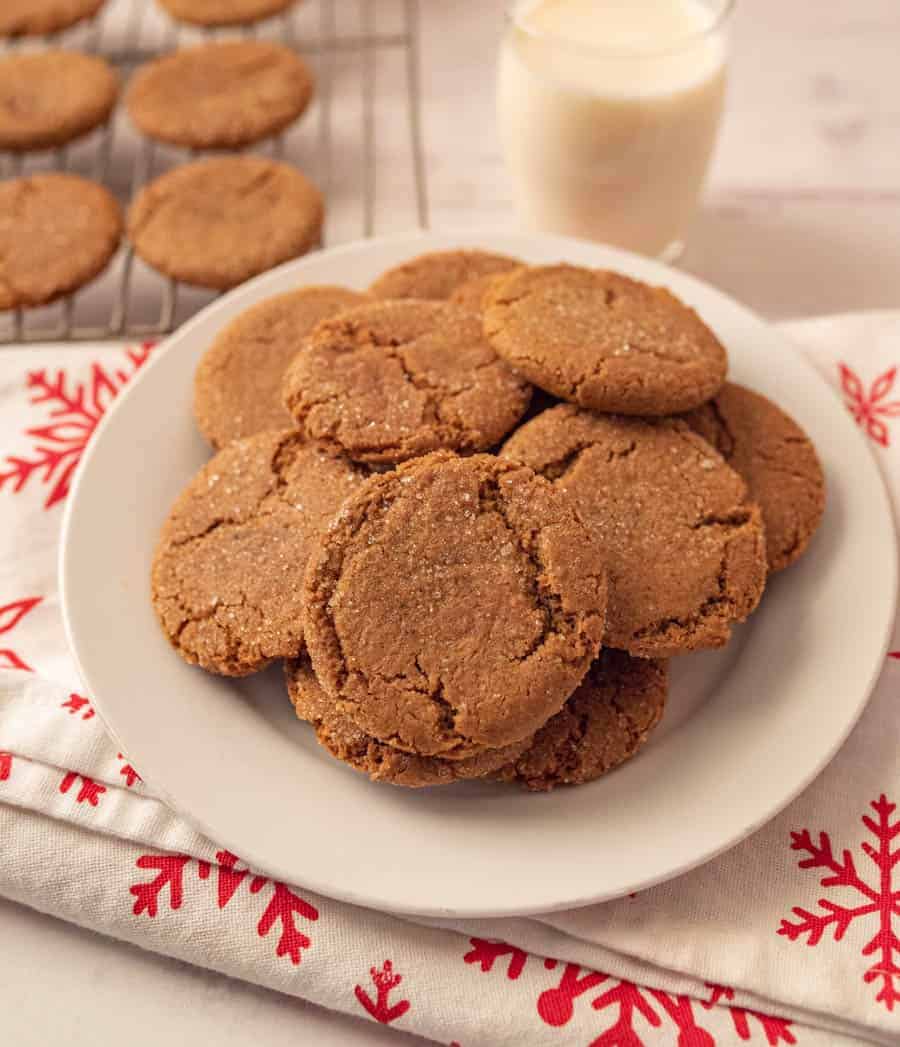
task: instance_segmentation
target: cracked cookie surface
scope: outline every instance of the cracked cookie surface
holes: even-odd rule
[[[483,312],[485,334],[498,353],[532,382],[560,398],[597,411],[654,416],[690,410],[715,395],[725,380],[727,365],[726,351],[696,313],[664,288],[652,287],[613,272],[559,265],[517,270],[488,287]]]
[[[759,507],[747,501],[747,485],[713,448],[679,419],[652,420],[596,415],[565,404],[544,412],[517,431],[505,444],[500,457],[521,462],[547,478],[571,500],[578,515],[604,553],[609,573],[609,597],[605,644],[642,657],[665,657],[694,649],[721,646],[729,639],[733,623],[743,621],[754,609],[762,593],[767,573],[764,529]]]
[[[478,250],[448,250],[425,253],[398,265],[386,271],[371,284],[370,292],[380,299],[408,299],[447,300],[462,285],[474,278],[511,270],[520,264],[516,259],[500,254]]]
[[[289,431],[263,433],[230,444],[199,471],[172,507],[159,539],[152,570],[152,599],[159,620],[172,645],[188,661],[216,673],[239,676],[259,670],[277,657],[296,657],[302,646],[303,573],[312,543],[348,495],[359,487],[366,472],[328,449],[305,441],[299,433]]]
[[[249,144],[283,130],[305,111],[313,94],[313,73],[291,48],[269,41],[245,40],[201,44],[165,55],[140,67],[129,84],[125,103],[132,121],[144,134],[167,143],[196,148],[234,148]]]
[[[530,401],[531,386],[500,359],[484,339],[478,316],[448,303],[405,300],[380,302],[351,309],[317,326],[284,375],[283,398],[288,411],[309,436],[339,447],[354,459],[375,463],[399,462],[440,448],[464,452],[483,450],[497,443],[522,417]]]
[[[394,747],[420,755],[459,759],[516,742],[531,735],[562,707],[596,656],[604,628],[606,590],[605,553],[579,523],[565,497],[527,468],[486,455],[463,458],[439,452],[371,478],[344,505],[310,556],[306,577],[305,637],[318,680],[339,712],[364,732]]]
[[[52,33],[69,27],[99,11],[106,0],[4,0],[0,6],[0,36],[37,35]]]
[[[813,444],[798,424],[779,407],[761,395],[735,383],[727,383],[714,399],[684,416],[684,420],[716,449],[745,481],[751,498],[759,504],[765,526],[768,564],[771,572],[784,569],[802,556],[824,513],[826,495],[824,474]]]
[[[668,691],[668,667],[666,661],[634,658],[621,651],[606,647],[561,711],[540,728],[528,749],[493,776],[503,781],[516,782],[533,791],[547,791],[558,785],[579,785],[595,780],[631,758],[645,743],[662,716]]]
[[[312,248],[320,237],[324,209],[321,194],[305,176],[293,166],[261,157],[241,155],[200,160],[178,166],[157,178],[139,192],[128,213],[128,234],[136,253],[153,268],[187,284],[225,290]]]
[[[198,364],[194,384],[194,413],[199,429],[214,448],[221,448],[230,441],[270,429],[282,429],[292,426],[292,420],[282,402],[281,390],[284,373],[310,331],[323,319],[367,300],[368,295],[339,287],[313,285],[266,299],[235,317],[219,334]]]
[[[297,0],[160,0],[161,5],[175,18],[192,24],[204,26],[224,26],[248,24],[268,17],[291,8]]]
[[[109,64],[99,57],[60,49],[51,49],[43,52],[10,55],[0,60],[0,149],[19,150],[40,149],[62,144],[85,134],[106,120],[115,103],[118,92],[118,77]]]
[[[373,780],[412,788],[450,784],[457,781],[480,778],[503,767],[520,756],[531,740],[525,739],[513,745],[486,750],[472,757],[457,760],[423,756],[401,751],[376,739],[362,731],[348,718],[335,711],[334,704],[318,683],[308,656],[284,663],[288,692],[298,717],[314,726],[318,743],[333,756]]]
[[[118,247],[122,229],[121,211],[114,197],[102,186],[75,175],[60,173],[41,173],[0,183],[0,309],[42,305],[83,286],[103,270]]]

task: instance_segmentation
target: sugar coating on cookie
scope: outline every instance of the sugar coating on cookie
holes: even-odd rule
[[[270,17],[286,10],[293,6],[296,0],[159,0],[162,6],[175,18],[192,24],[204,26],[223,26],[247,24]]]
[[[493,284],[487,291],[483,313],[485,334],[498,353],[535,384],[565,400],[596,411],[655,416],[690,410],[717,393],[726,378],[727,360],[724,348],[695,312],[664,288],[652,287],[614,272],[586,269],[566,264],[518,270]]]
[[[666,661],[634,658],[623,652],[605,647],[579,686],[560,711],[539,730],[528,748],[494,776],[504,781],[516,782],[533,791],[547,791],[559,785],[579,785],[595,780],[632,758],[644,744],[662,716],[668,691],[668,669]]]
[[[372,283],[370,290],[376,297],[384,299],[406,299],[446,300],[461,286],[474,278],[511,270],[519,264],[516,259],[501,254],[473,249],[465,250],[461,249],[425,253],[386,271]]]
[[[195,148],[236,148],[280,132],[304,112],[313,94],[313,75],[304,61],[288,47],[270,41],[240,40],[200,44],[165,55],[142,66],[132,78],[125,101],[132,120],[145,135],[168,143]]]
[[[516,742],[533,733],[561,708],[596,656],[604,628],[606,596],[605,556],[552,485],[526,468],[485,454],[466,458],[440,452],[373,476],[348,500],[317,544],[307,567],[305,636],[317,678],[339,712],[366,733],[394,747],[421,755],[460,759]]]
[[[367,300],[367,294],[331,286],[310,286],[266,299],[237,316],[219,334],[201,359],[195,374],[194,391],[194,413],[199,429],[214,448],[221,448],[230,441],[269,429],[287,428],[294,424],[281,399],[282,382],[287,367],[302,345],[305,338],[321,320]]]
[[[294,419],[311,437],[331,443],[358,460],[376,463],[400,462],[441,448],[467,452],[490,448],[515,426],[528,406],[532,387],[495,354],[483,337],[479,317],[449,303],[405,300],[382,302],[357,307],[319,325],[288,368],[283,388],[284,403]]]
[[[544,412],[516,432],[506,443],[500,455],[507,460],[521,462],[550,480],[556,489],[570,499],[596,546],[603,549],[610,577],[605,644],[642,657],[665,657],[694,649],[722,646],[729,639],[733,624],[743,620],[755,609],[764,588],[767,571],[764,529],[759,507],[749,501],[746,484],[715,450],[682,420],[652,420],[596,415],[565,404]]]
[[[4,259],[0,279],[0,310],[46,304],[86,284],[104,269],[118,247],[122,230],[122,215],[117,201],[103,186],[75,175],[62,173],[40,173],[0,183],[0,258]]]
[[[19,151],[47,148],[68,142],[92,130],[107,119],[115,103],[118,92],[118,76],[102,58],[71,51],[52,49],[43,52],[16,54],[0,59],[0,149]]]
[[[799,425],[778,406],[763,396],[737,384],[727,383],[714,399],[684,416],[686,422],[715,448],[747,483],[750,498],[759,504],[765,526],[769,571],[782,570],[797,560],[806,549],[821,520],[825,506],[825,483],[823,471],[813,444]]]
[[[450,784],[457,781],[477,779],[506,766],[519,757],[531,740],[525,739],[513,745],[486,750],[474,756],[457,760],[420,756],[399,750],[378,740],[362,731],[349,719],[335,710],[334,704],[318,683],[308,657],[305,653],[300,658],[285,663],[285,674],[289,696],[299,718],[313,724],[319,744],[334,757],[375,781],[413,788]]]
[[[67,28],[86,18],[90,17],[100,10],[106,0],[2,0],[0,7],[0,36],[41,35],[56,32]]]
[[[128,233],[137,254],[152,267],[184,283],[225,290],[287,260],[303,254],[319,241],[325,207],[320,192],[300,171],[289,165],[258,156],[230,156],[194,161],[169,170],[141,190],[128,212]]]
[[[241,676],[259,670],[278,657],[297,657],[303,642],[303,574],[311,544],[346,498],[360,486],[365,472],[328,449],[304,441],[300,434],[290,431],[259,434],[230,444],[199,471],[173,505],[160,536],[152,570],[152,600],[160,623],[171,644],[187,661],[219,674]]]

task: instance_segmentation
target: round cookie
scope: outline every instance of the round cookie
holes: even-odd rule
[[[400,750],[458,760],[529,737],[561,708],[596,656],[605,624],[606,580],[603,550],[590,540],[565,498],[530,470],[485,454],[466,458],[442,451],[372,477],[346,503],[309,558],[306,577],[305,637],[317,678],[339,712],[362,731]]]
[[[712,445],[746,482],[750,498],[759,504],[765,526],[768,564],[771,572],[783,569],[801,557],[818,526],[825,508],[825,483],[822,468],[814,447],[806,434],[793,419],[768,399],[740,385],[727,383],[714,399],[683,417],[689,426]]]
[[[76,52],[55,49],[34,53],[16,54],[0,59],[0,149],[15,151],[41,149],[60,145],[87,133],[107,119],[115,103],[118,91],[118,77],[111,67],[100,58]]]
[[[307,66],[290,48],[274,42],[251,40],[205,43],[165,55],[142,66],[131,80],[125,101],[130,116],[139,130],[149,137],[180,146],[205,149],[239,148],[282,131],[305,111],[313,93],[313,75]]]
[[[250,23],[270,17],[291,8],[297,0],[159,0],[162,6],[175,18],[192,24],[211,27],[240,25]]]
[[[449,301],[480,315],[483,311],[485,296],[489,288],[509,270],[505,270],[500,273],[487,273],[468,280],[455,289],[449,297]]]
[[[358,487],[366,474],[347,460],[290,432],[265,432],[231,444],[206,463],[175,502],[162,530],[152,569],[152,599],[160,624],[173,647],[189,662],[223,675],[242,676],[263,668],[276,657],[297,657],[303,642],[303,572],[311,545],[339,508],[342,501]]]
[[[405,300],[379,302],[354,308],[318,325],[286,371],[283,389],[284,404],[297,423],[312,437],[332,444],[359,461],[386,463],[402,461],[442,448],[465,452],[485,449],[495,444],[516,425],[528,406],[531,387],[500,360],[483,338],[478,316],[448,303]]]
[[[484,304],[484,331],[497,352],[532,382],[559,397],[596,411],[655,416],[690,410],[716,394],[725,380],[727,365],[726,351],[696,313],[665,289],[648,286],[617,273],[559,265],[517,270],[489,287]]]
[[[128,211],[128,233],[137,254],[150,265],[165,274],[186,283],[214,289],[226,290],[276,265],[305,253],[319,241],[323,217],[322,195],[295,167],[257,156],[230,156],[195,161],[170,170],[141,190]]]
[[[450,250],[431,252],[421,255],[386,271],[372,283],[370,290],[376,297],[384,299],[407,299],[447,300],[461,285],[477,277],[509,271],[520,264],[517,260],[504,255],[478,250]]]
[[[368,295],[338,287],[321,286],[303,288],[267,299],[240,314],[223,329],[201,359],[195,374],[194,391],[194,414],[200,431],[216,450],[236,439],[269,429],[288,428],[293,422],[281,400],[281,388],[285,370],[298,351],[304,338],[324,318],[367,300]]]
[[[0,259],[4,260],[0,274],[0,310],[45,304],[86,284],[103,270],[117,249],[122,229],[121,211],[114,197],[102,186],[75,175],[60,173],[41,173],[0,183]]]
[[[357,728],[351,720],[335,711],[332,703],[317,681],[307,655],[284,664],[288,691],[298,717],[313,724],[318,741],[330,754],[373,780],[412,788],[450,784],[457,781],[481,778],[506,766],[518,758],[529,743],[530,739],[496,749],[488,750],[471,757],[455,760],[419,756],[399,750],[376,739]]]
[[[733,623],[742,621],[755,609],[763,590],[767,573],[764,530],[759,507],[747,501],[747,485],[709,444],[678,419],[645,420],[618,416],[598,416],[564,403],[541,414],[511,436],[501,452],[502,458],[523,463],[550,480],[572,500],[577,513],[604,554],[609,574],[609,601],[604,644],[643,657],[666,657],[690,650],[720,646],[728,641]]]
[[[531,400],[531,386],[499,358],[482,336],[479,318],[466,310],[440,302],[413,302],[409,300],[361,306],[321,322],[287,369],[283,390],[284,402],[297,424],[313,438],[332,444],[359,461],[378,463],[401,462],[439,448],[461,451],[483,450],[496,444],[517,424]]]
[[[4,0],[0,6],[0,36],[40,35],[52,33],[65,29],[86,18],[90,17],[100,10],[106,0]]]
[[[605,647],[579,686],[560,711],[542,727],[524,753],[494,775],[507,782],[517,782],[532,791],[548,791],[559,785],[579,785],[595,780],[631,758],[644,744],[662,716],[668,691],[668,667],[665,661],[632,658],[624,652]]]

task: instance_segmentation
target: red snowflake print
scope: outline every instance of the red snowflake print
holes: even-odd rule
[[[701,1023],[702,1010],[695,1013],[695,1000],[683,995],[676,995],[648,988],[567,962],[557,983],[539,994],[536,1003],[538,1015],[548,1025],[561,1028],[571,1020],[579,997],[592,992],[591,1009],[602,1013],[608,1022],[605,1028],[587,1047],[644,1047],[643,1029],[660,1029],[664,1024],[677,1032],[678,1047],[715,1047],[716,1040]],[[752,1040],[757,1025],[771,1047],[781,1043],[791,1045],[796,1043],[789,1022],[731,1006],[729,1012],[737,1035],[744,1041]],[[519,978],[530,955],[506,943],[470,938],[471,950],[463,956],[466,964],[479,964],[483,973],[489,972],[500,957],[511,956],[506,972],[507,979],[513,981]],[[723,998],[733,999],[733,991],[720,986],[709,986],[713,993],[709,1000],[701,1002],[701,1009],[710,1010]],[[542,962],[546,970],[555,970],[560,962],[549,957]]]
[[[7,781],[10,777],[12,769],[12,764],[13,758],[11,753],[7,752],[0,752],[0,781]]]
[[[148,342],[126,351],[122,367],[110,367],[96,362],[92,363],[89,378],[83,381],[75,381],[61,369],[51,374],[45,368],[27,374],[26,387],[30,393],[29,401],[32,406],[45,408],[44,423],[26,429],[25,434],[32,442],[32,452],[27,456],[7,456],[0,471],[0,489],[8,486],[16,494],[34,480],[48,488],[43,508],[49,509],[66,498],[74,471],[100,420],[123,387],[146,362],[155,343]]]
[[[73,692],[69,696],[65,702],[61,703],[60,708],[67,709],[70,715],[76,715],[81,713],[80,719],[87,721],[95,716],[95,712],[88,698]]]
[[[411,1005],[408,999],[401,999],[392,1005],[388,1003],[390,994],[403,980],[401,974],[395,974],[391,960],[385,960],[381,968],[370,967],[370,977],[376,991],[376,998],[375,1002],[360,985],[356,985],[354,991],[359,1004],[379,1023],[387,1025],[397,1020],[409,1011]]]
[[[859,377],[846,365],[840,362],[839,369],[841,383],[845,396],[847,405],[857,423],[871,438],[884,447],[889,447],[889,434],[884,419],[897,417],[900,413],[900,400],[886,401],[887,394],[892,393],[897,371],[896,366],[889,369],[875,379],[868,392]]]
[[[119,770],[119,774],[125,778],[125,784],[127,788],[132,788],[136,783],[144,781],[139,774],[120,752],[116,755],[119,759],[125,761]]]
[[[43,597],[29,597],[4,605],[0,607],[0,635],[12,632],[16,627],[36,606],[42,602]],[[31,667],[12,649],[0,649],[0,668],[6,668],[33,671]]]
[[[870,804],[876,818],[863,814],[862,823],[875,840],[876,847],[867,841],[860,848],[877,868],[877,885],[872,887],[858,874],[851,850],[844,849],[840,858],[835,855],[828,832],[820,832],[817,845],[807,829],[792,833],[792,849],[809,855],[797,863],[801,869],[822,869],[828,871],[819,881],[823,888],[846,888],[862,900],[859,904],[849,907],[822,897],[818,902],[821,912],[813,912],[797,906],[791,909],[798,921],[782,920],[777,933],[795,942],[805,936],[807,946],[817,946],[830,928],[835,942],[840,941],[854,921],[874,917],[878,920],[876,933],[861,950],[864,957],[877,956],[877,960],[863,975],[865,983],[881,983],[875,1000],[891,1011],[900,999],[900,940],[894,930],[894,920],[900,917],[900,891],[893,886],[893,871],[900,858],[900,847],[892,851],[892,843],[900,832],[900,820],[890,821],[897,806],[882,795]]]
[[[80,779],[81,783],[78,791],[75,795],[76,802],[80,804],[86,802],[92,807],[97,807],[101,795],[106,792],[106,787],[90,778],[70,771],[65,774],[59,786],[59,793],[67,794],[75,782]]]
[[[275,955],[289,957],[294,966],[300,963],[302,950],[310,947],[312,941],[296,927],[297,916],[313,922],[319,919],[318,910],[282,883],[272,881],[272,891],[257,924],[257,935],[264,939],[277,924],[280,931]],[[168,889],[170,910],[180,909],[183,900],[185,871],[191,862],[189,855],[143,855],[136,862],[137,868],[157,870],[157,875],[150,881],[132,885],[129,890],[136,900],[132,910],[135,915],[157,916],[160,896]],[[216,902],[219,909],[225,908],[248,877],[249,870],[236,868],[239,858],[230,852],[222,849],[216,853],[217,866],[200,859],[196,864],[200,881],[210,880],[213,868],[217,870]],[[249,894],[256,895],[270,882],[267,877],[253,876],[249,883]]]

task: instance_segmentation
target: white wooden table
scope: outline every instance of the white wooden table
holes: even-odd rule
[[[729,109],[706,200],[692,232],[684,265],[772,318],[900,305],[900,4],[893,0],[746,0],[737,15]],[[3,1041],[22,1047],[39,1047],[58,1042],[87,1047],[127,1041],[130,1047],[192,1042],[242,1047],[264,1040],[269,1046],[403,1043],[403,1036],[100,938],[8,903],[0,902],[0,1003],[17,1003],[3,1008]],[[432,222],[436,227],[514,224],[496,140],[493,113],[493,61],[503,4],[496,0],[423,0],[423,88]]]

